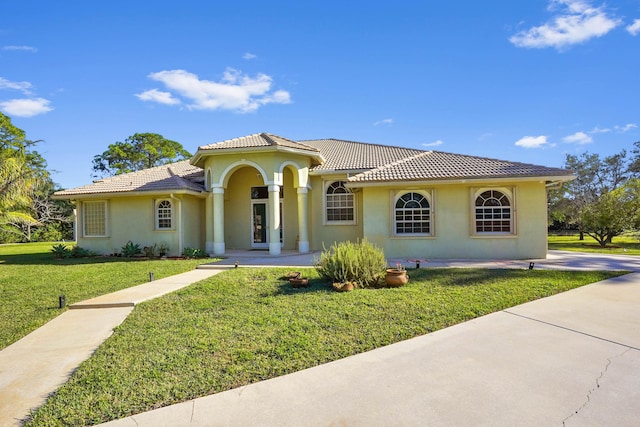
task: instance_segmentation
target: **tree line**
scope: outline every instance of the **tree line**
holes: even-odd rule
[[[52,198],[53,193],[61,189],[53,180],[44,158],[35,148],[41,141],[28,140],[24,131],[13,125],[9,117],[0,112],[0,243],[7,243],[37,241],[57,241],[73,239],[73,205],[65,200],[57,200]],[[107,150],[94,157],[92,171],[94,177],[104,177],[130,172],[189,158],[192,155],[177,142],[166,139],[160,135],[152,133],[136,133],[123,141],[110,144]]]
[[[603,247],[612,242],[613,238],[627,232],[640,231],[640,141],[634,143],[630,151],[623,149],[619,153],[605,157],[592,153],[585,152],[579,155],[566,154],[564,167],[575,172],[576,179],[564,184],[560,189],[549,192],[549,207],[550,229],[555,230],[576,230],[582,240],[585,234],[591,236]]]

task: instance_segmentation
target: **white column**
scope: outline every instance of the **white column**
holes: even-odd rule
[[[215,187],[212,189],[213,197],[213,253],[216,255],[223,255],[225,252],[224,229],[224,187]]]
[[[205,200],[205,249],[208,254],[214,254],[213,228],[213,196],[210,192]]]
[[[308,188],[297,188],[297,200],[298,222],[298,249],[300,253],[309,253],[308,222]]]
[[[269,217],[269,251],[270,255],[278,255],[281,253],[280,232],[280,185],[268,185],[269,197],[268,201]]]

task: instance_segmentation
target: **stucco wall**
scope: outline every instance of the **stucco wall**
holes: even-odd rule
[[[85,248],[104,254],[119,253],[122,247],[129,241],[142,247],[163,243],[169,246],[169,255],[180,255],[181,249],[188,246],[198,248],[204,248],[204,230],[203,215],[204,205],[201,199],[190,196],[180,196],[183,205],[181,210],[178,201],[167,196],[136,196],[94,200],[107,200],[107,237],[84,237],[83,228],[83,201],[77,203],[78,215],[78,245]],[[155,230],[155,203],[156,199],[167,199],[173,201],[173,213],[174,227],[170,230]],[[180,224],[182,224],[182,233],[183,245],[180,244]],[[179,217],[182,210],[183,218]]]
[[[363,188],[363,204],[365,213],[363,231],[365,237],[383,248],[387,257],[428,258],[509,258],[513,259],[544,258],[547,250],[546,191],[543,183],[537,182],[503,184],[499,186],[467,185],[451,185],[419,188],[432,195],[432,237],[398,237],[393,235],[392,206],[396,192],[412,191],[417,188],[396,189],[380,187]],[[481,235],[473,233],[473,189],[501,187],[512,191],[515,204],[515,235]]]
[[[327,224],[324,220],[324,186],[327,182],[331,182],[339,180],[345,180],[346,176],[337,175],[321,177],[317,176],[311,177],[311,185],[312,189],[309,193],[310,207],[310,249],[316,251],[323,250],[323,246],[329,248],[334,242],[349,241],[355,242],[361,240],[363,236],[363,203],[362,192],[359,191],[354,194],[355,198],[356,212],[356,223],[352,225],[335,225]]]

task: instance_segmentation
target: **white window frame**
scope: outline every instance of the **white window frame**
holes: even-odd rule
[[[90,238],[96,237],[100,237],[100,238],[109,236],[109,223],[108,202],[105,200],[91,200],[89,201],[84,201],[82,204],[82,224],[83,237]],[[88,232],[88,226],[89,221],[98,219],[97,213],[91,213],[88,207],[92,205],[96,205],[94,206],[102,205],[102,227],[104,231],[102,234],[93,234]],[[96,215],[94,218],[88,217],[88,215]]]
[[[324,225],[353,225],[357,224],[357,208],[356,210],[357,203],[356,198],[354,193],[343,184],[347,183],[347,179],[336,178],[338,179],[324,181],[323,190],[323,213]],[[352,206],[351,206],[353,218],[350,220],[329,220],[328,210],[335,206],[329,207],[329,205],[333,203],[329,201],[329,196],[334,196],[327,193],[329,189],[333,184],[341,181],[347,193],[338,193],[338,195],[348,195],[351,201]],[[350,206],[337,206],[338,209],[344,208],[348,209]]]
[[[433,195],[431,191],[423,190],[409,189],[407,190],[397,190],[392,198],[391,211],[391,217],[392,235],[395,237],[431,237],[435,235],[434,230],[434,211]],[[398,221],[396,215],[396,205],[403,196],[410,193],[414,193],[423,196],[426,200],[429,206],[428,209],[428,216],[429,232],[425,233],[399,233],[397,230]]]
[[[473,188],[471,200],[471,230],[473,236],[482,237],[511,237],[516,236],[517,232],[516,223],[517,214],[516,201],[516,193],[515,188],[498,187]],[[477,228],[478,222],[476,201],[482,194],[489,191],[495,191],[499,192],[505,196],[509,202],[510,218],[510,231],[478,231]]]
[[[154,204],[154,222],[156,231],[171,231],[175,230],[175,204],[172,200],[168,199],[157,199]],[[161,207],[159,206],[164,202],[168,202],[170,205],[170,218],[161,218],[160,211]],[[171,227],[161,227],[159,222],[163,219],[169,219],[171,223]]]

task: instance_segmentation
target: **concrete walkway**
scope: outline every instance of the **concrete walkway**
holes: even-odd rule
[[[80,364],[91,356],[97,347],[112,334],[114,328],[124,321],[136,304],[172,292],[221,272],[224,268],[204,270],[195,270],[140,285],[72,305],[70,310],[66,311],[59,316],[20,340],[0,351],[0,426],[19,425],[32,408],[36,408],[43,404],[47,397],[63,384]]]
[[[109,427],[254,426],[574,426],[639,426],[640,415],[640,274],[634,273],[528,303],[399,343],[288,375],[104,424]]]

